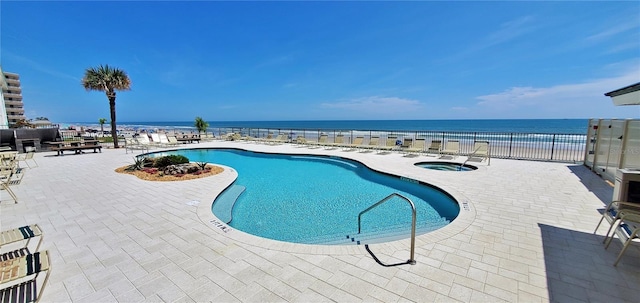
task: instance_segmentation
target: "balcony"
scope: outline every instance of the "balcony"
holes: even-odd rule
[[[24,116],[24,112],[25,112],[23,108],[6,108],[7,112],[7,115],[19,115]]]
[[[19,79],[19,74],[8,72],[3,72],[4,75],[6,79]]]
[[[5,99],[8,98],[13,98],[15,102],[16,100],[21,101],[22,99],[22,95],[20,94],[13,93],[9,93],[3,92],[3,95]]]
[[[20,86],[20,80],[18,79],[9,78],[5,78],[5,82],[10,86]]]
[[[5,103],[5,107],[8,108],[14,107],[17,108],[22,108],[24,105],[23,101],[17,100],[5,100],[4,103]]]
[[[8,113],[7,115],[7,119],[11,122],[15,122],[14,123],[18,121],[26,119],[24,115],[17,115]]]
[[[21,93],[21,88],[19,83],[17,84],[11,84],[7,83],[7,90],[9,90],[15,93]]]

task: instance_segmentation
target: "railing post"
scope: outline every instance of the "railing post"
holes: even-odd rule
[[[508,158],[511,158],[512,151],[513,137],[513,133],[510,133],[510,137],[509,148]]]
[[[553,134],[552,141],[551,151],[550,160],[553,160],[554,153],[555,143],[556,134]]]

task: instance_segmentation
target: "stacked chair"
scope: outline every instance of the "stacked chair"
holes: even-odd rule
[[[0,302],[38,302],[49,277],[50,271],[50,260],[48,251],[38,251],[43,237],[42,232],[38,225],[34,224],[0,232]],[[34,242],[36,242],[35,249],[28,247]]]

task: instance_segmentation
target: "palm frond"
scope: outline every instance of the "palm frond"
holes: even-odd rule
[[[115,90],[130,90],[131,82],[129,78],[125,72],[117,68],[113,68],[107,65],[99,65],[101,66],[87,68],[84,76],[82,80],[82,84],[85,89],[89,91],[94,90],[108,92],[112,92]]]

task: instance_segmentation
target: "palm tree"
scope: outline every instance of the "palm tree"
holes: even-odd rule
[[[209,124],[200,117],[196,117],[195,120],[194,126],[196,127],[200,134],[201,133],[206,132],[207,128],[208,128]]]
[[[101,127],[101,134],[104,135],[104,131],[103,126],[105,124],[107,120],[106,118],[100,118],[99,121],[98,121]]]
[[[86,69],[82,82],[83,87],[88,91],[94,90],[105,92],[109,101],[111,120],[111,134],[113,138],[114,148],[119,148],[118,144],[116,126],[116,110],[115,106],[116,94],[115,90],[123,91],[130,90],[131,82],[129,78],[125,72],[117,68],[113,68],[106,65],[101,65],[98,67],[91,67]]]

